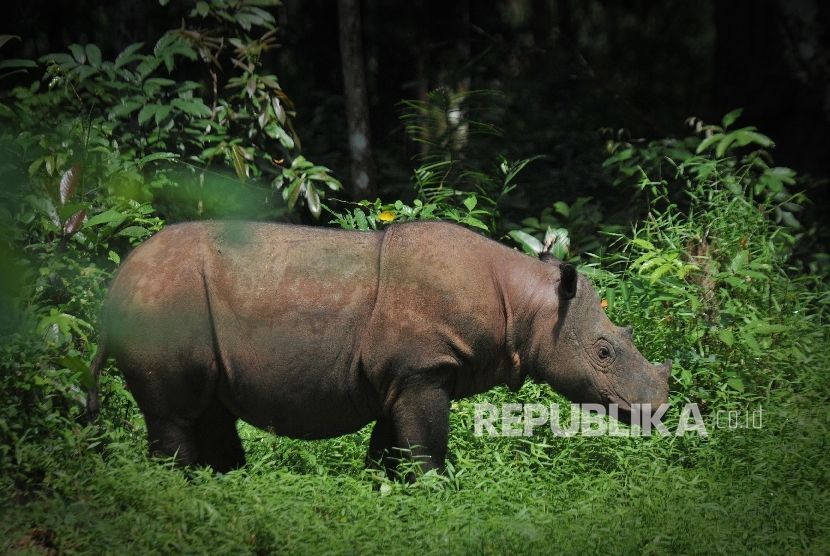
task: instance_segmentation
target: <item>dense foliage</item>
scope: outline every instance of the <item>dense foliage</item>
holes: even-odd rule
[[[191,16],[202,25],[218,23],[209,33],[186,27],[166,33],[147,54],[142,44],[131,46],[110,63],[92,43],[34,61],[5,61],[0,70],[43,71],[43,78],[0,96],[0,231],[0,547],[6,553],[450,553],[621,553],[825,553],[830,547],[830,466],[825,462],[830,395],[830,291],[823,278],[828,258],[814,249],[817,228],[798,221],[804,203],[794,169],[773,166],[767,150],[773,141],[750,127],[732,129],[740,112],[729,113],[718,127],[693,120],[690,137],[637,144],[612,138],[606,169],[648,216],[631,229],[605,221],[588,198],[526,210],[515,200],[534,152],[514,163],[485,148],[501,132],[495,124],[501,101],[495,92],[453,93],[443,89],[401,107],[412,139],[423,144],[412,199],[327,205],[322,191],[341,187],[328,170],[303,158],[290,122],[291,104],[273,75],[259,75],[259,55],[271,44],[269,0],[198,3]],[[453,221],[533,254],[547,243],[593,279],[613,322],[634,326],[636,343],[650,360],[674,359],[668,429],[675,431],[683,403],[698,403],[710,433],[663,437],[557,436],[543,426],[530,437],[475,436],[473,423],[475,403],[559,403],[567,420],[567,401],[544,386],[527,383],[517,394],[502,388],[452,405],[449,472],[406,485],[363,466],[369,430],[326,441],[307,442],[278,438],[240,424],[249,464],[222,477],[203,469],[180,471],[170,463],[147,460],[143,419],[116,368],[108,367],[102,378],[103,411],[98,425],[86,424],[84,401],[104,290],[122,257],[170,220],[224,216],[297,219],[363,230],[414,219],[439,218]],[[257,39],[247,36],[258,27],[266,29]]]

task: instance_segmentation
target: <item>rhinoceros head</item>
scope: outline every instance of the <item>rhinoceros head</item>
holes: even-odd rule
[[[671,371],[671,360],[659,365],[650,364],[633,344],[631,327],[617,327],[609,320],[591,283],[573,267],[549,256],[541,260],[559,267],[560,275],[556,302],[547,304],[547,310],[541,310],[534,321],[536,349],[536,378],[546,382],[574,402],[583,403],[618,404],[621,420],[628,420],[632,404],[651,404],[653,409],[668,401],[668,381]],[[549,341],[545,344],[538,334],[547,335]]]

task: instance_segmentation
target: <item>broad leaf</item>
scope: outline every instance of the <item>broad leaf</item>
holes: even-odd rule
[[[526,253],[537,257],[543,250],[544,246],[541,241],[521,230],[513,230],[509,232],[510,237],[519,243],[523,248]]]

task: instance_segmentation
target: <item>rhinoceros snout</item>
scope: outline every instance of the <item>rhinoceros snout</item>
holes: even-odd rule
[[[659,393],[656,399],[652,400],[652,406],[656,408],[661,404],[668,403],[669,385],[669,379],[671,375],[672,365],[671,360],[666,360],[663,364],[656,366]]]

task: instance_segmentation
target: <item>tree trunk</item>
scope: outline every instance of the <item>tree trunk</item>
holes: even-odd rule
[[[339,18],[339,34],[344,83],[344,95],[348,128],[352,191],[352,198],[356,201],[365,199],[374,200],[376,195],[373,163],[372,163],[366,82],[362,47],[359,4],[359,0],[338,0]]]

